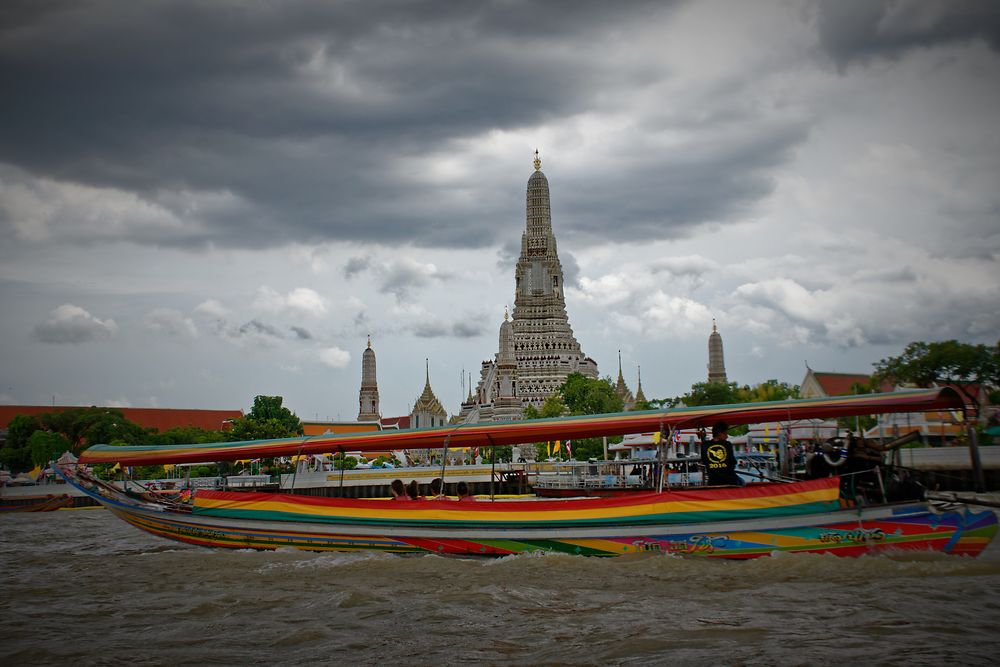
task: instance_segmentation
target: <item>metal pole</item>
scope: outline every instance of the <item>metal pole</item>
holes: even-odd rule
[[[339,451],[341,455],[340,484],[339,496],[342,497],[344,496],[343,491],[344,477],[346,466],[346,459],[343,448],[339,447]]]
[[[876,474],[880,489],[883,503],[886,504],[888,503],[887,495],[886,492],[880,467],[876,465],[874,468]]]
[[[975,428],[971,422],[968,426],[969,450],[974,479],[975,491],[979,493],[985,492],[985,480],[980,455],[978,448],[977,435]]]
[[[491,447],[491,457],[492,463],[491,470],[490,493],[491,501],[494,500],[494,485],[495,475],[496,453],[496,446]]]

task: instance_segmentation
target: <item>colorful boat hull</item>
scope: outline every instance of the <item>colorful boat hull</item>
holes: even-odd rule
[[[671,492],[642,500],[658,518],[648,520],[630,499],[590,499],[582,501],[548,501],[459,503],[447,500],[400,503],[379,500],[357,501],[293,497],[275,499],[269,494],[207,494],[203,505],[192,512],[183,512],[80,486],[122,519],[141,530],[165,538],[208,547],[269,550],[287,548],[315,551],[376,551],[457,555],[500,556],[533,552],[555,552],[594,556],[611,556],[653,552],[699,557],[745,559],[781,553],[827,553],[848,557],[892,551],[926,551],[977,556],[997,533],[997,516],[991,512],[937,511],[927,503],[801,513],[776,504],[771,513],[741,515],[732,505],[740,503],[739,493],[720,498],[710,490],[698,509],[720,519],[685,520],[697,503],[693,492],[678,500]],[[564,509],[570,514],[552,518],[553,504],[580,504],[580,509]],[[268,503],[286,503],[294,511],[264,509]],[[607,522],[607,513],[628,515],[629,520]],[[661,511],[671,502],[682,503],[675,513]],[[454,511],[450,521],[440,514]],[[719,503],[731,505],[727,511],[720,509]],[[280,520],[268,512],[280,512]]]

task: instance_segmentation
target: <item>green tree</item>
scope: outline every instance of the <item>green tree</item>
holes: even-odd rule
[[[902,355],[881,360],[875,366],[876,379],[900,383],[912,383],[926,388],[934,384],[950,384],[963,393],[967,405],[974,405],[979,414],[984,415],[975,386],[1000,387],[1000,345],[994,348],[981,344],[975,345],[950,340],[938,342],[912,342],[905,349]]]
[[[9,423],[6,441],[7,445],[20,449],[28,446],[28,442],[31,436],[35,431],[43,429],[41,422],[37,416],[22,414],[13,415],[13,417]]]
[[[254,400],[253,408],[246,416],[233,420],[229,436],[231,440],[253,440],[283,438],[296,436],[303,434],[303,428],[301,422],[297,416],[287,408],[282,406],[283,398],[279,396],[269,396],[257,395]]]
[[[194,443],[206,443],[223,442],[229,440],[228,433],[218,430],[208,430],[191,426],[187,427],[175,427],[161,433],[148,433],[143,444],[156,445],[174,445]]]
[[[712,405],[723,405],[741,402],[740,387],[735,383],[707,382],[701,382],[691,385],[691,391],[679,398],[680,402],[689,407]]]
[[[769,379],[752,387],[745,386],[736,391],[738,402],[748,403],[776,401],[799,398],[800,387],[773,379]]]
[[[62,453],[71,450],[71,443],[64,435],[41,430],[36,430],[30,437],[28,445],[32,463],[36,465],[43,466],[50,461],[57,459]]]
[[[571,373],[558,391],[559,395],[569,414],[574,415],[599,414],[621,412],[624,408],[624,403],[622,399],[616,392],[610,377],[598,379],[588,378],[579,373]]]
[[[120,410],[90,410],[80,413],[69,423],[68,432],[64,431],[69,439],[76,444],[78,449],[95,444],[125,444],[129,445],[152,444],[147,442],[151,432],[137,424],[125,418]]]
[[[9,423],[7,437],[4,447],[0,451],[0,465],[13,471],[22,471],[30,468],[32,459],[29,447],[29,441],[33,433],[42,429],[41,421],[34,415],[16,414]]]
[[[561,414],[578,415],[600,414],[622,412],[624,408],[624,402],[616,392],[610,377],[598,379],[588,378],[578,373],[571,373],[553,398],[548,399],[543,406],[543,413],[548,405],[553,410],[561,403],[563,407]],[[603,458],[603,438],[587,438],[572,440],[572,457],[578,460],[586,460],[590,458]],[[609,439],[610,442],[621,442],[621,437]]]

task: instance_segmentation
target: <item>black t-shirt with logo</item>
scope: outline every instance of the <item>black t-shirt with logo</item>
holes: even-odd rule
[[[702,451],[702,462],[706,470],[708,484],[712,485],[721,484],[733,484],[738,483],[736,471],[736,459],[732,444],[728,440],[718,441],[713,440],[704,444]]]

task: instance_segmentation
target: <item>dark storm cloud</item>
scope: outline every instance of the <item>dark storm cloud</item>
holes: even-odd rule
[[[343,270],[344,277],[349,279],[367,269],[371,263],[371,259],[368,257],[351,257],[346,263]]]
[[[566,194],[561,196],[567,209],[564,223],[574,231],[596,240],[611,238],[622,240],[681,238],[689,236],[694,227],[709,222],[724,222],[752,212],[754,206],[773,191],[775,185],[770,171],[791,157],[792,150],[808,137],[808,128],[804,121],[792,120],[771,124],[747,120],[741,136],[734,136],[723,145],[707,139],[696,151],[686,151],[639,160],[631,170],[600,175],[599,181],[582,180],[569,183]],[[605,200],[614,200],[619,206],[612,208],[604,205]]]
[[[284,338],[282,332],[273,326],[255,319],[253,319],[242,325],[235,332],[237,336],[259,336],[280,339]]]
[[[401,301],[408,297],[413,290],[423,288],[435,280],[444,281],[451,279],[451,274],[437,269],[434,265],[421,263],[408,259],[396,260],[378,268],[380,279],[378,290],[383,293],[393,295]]]
[[[339,240],[474,248],[499,241],[522,200],[494,196],[506,184],[482,181],[474,171],[445,186],[399,165],[405,160],[422,160],[455,140],[476,137],[493,130],[517,130],[606,109],[617,91],[633,90],[670,76],[666,65],[632,53],[617,61],[600,45],[620,46],[630,26],[670,20],[672,6],[661,3],[534,3],[527,2],[309,3],[264,4],[173,2],[116,4],[95,2],[5,3],[0,16],[0,76],[9,100],[0,129],[0,161],[33,178],[124,191],[160,212],[153,225],[114,228],[114,238],[152,245],[258,247]],[[725,220],[739,214],[772,189],[766,169],[784,159],[790,145],[802,137],[801,127],[793,127],[753,142],[744,155],[721,153],[693,165],[683,160],[637,156],[636,166],[599,178],[565,179],[566,229],[583,232],[583,243],[633,236],[674,237],[700,222]],[[14,236],[16,214],[0,207],[0,235]],[[69,222],[63,220],[53,234],[71,234]],[[633,205],[611,209],[610,201],[633,201]],[[346,275],[362,265],[349,263]]]
[[[295,335],[298,340],[312,340],[313,338],[312,334],[306,329],[302,327],[297,326],[293,326],[289,328]]]
[[[461,319],[449,324],[441,321],[428,321],[415,324],[412,328],[412,333],[421,338],[442,338],[446,337],[461,338],[476,338],[488,333],[487,318],[482,314]]]
[[[1000,50],[1000,3],[976,0],[818,0],[817,25],[821,47],[841,69],[856,61],[865,62],[874,57],[896,58],[911,49],[972,40],[983,39],[993,50]]]

